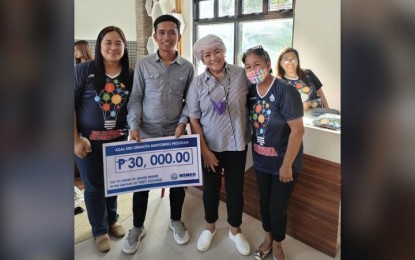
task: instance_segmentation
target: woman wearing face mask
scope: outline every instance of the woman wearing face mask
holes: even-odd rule
[[[252,147],[254,167],[256,173],[257,183],[260,195],[260,208],[263,228],[266,234],[263,241],[254,254],[256,259],[265,259],[272,251],[274,259],[282,260],[286,259],[282,247],[281,243],[285,238],[288,204],[298,175],[301,169],[303,152],[302,145],[302,137],[304,132],[303,123],[303,108],[300,95],[296,90],[271,74],[271,62],[268,53],[259,45],[246,51],[243,55],[242,59],[248,79],[254,85],[250,90],[248,95],[249,101],[248,108],[253,132],[252,137]]]
[[[250,140],[249,124],[247,118],[247,104],[248,82],[243,68],[229,64],[225,60],[226,47],[221,39],[214,35],[207,35],[196,42],[193,47],[194,56],[206,65],[206,70],[200,75],[194,78],[188,91],[184,112],[190,119],[192,133],[199,134],[204,168],[203,177],[204,192],[203,197],[206,225],[197,242],[197,250],[202,251],[207,251],[216,232],[216,222],[218,218],[218,211],[222,174],[224,175],[227,200],[226,204],[230,229],[228,234],[230,239],[235,243],[237,251],[243,255],[250,255],[250,246],[242,233],[241,229],[244,199],[243,190],[247,145]]]

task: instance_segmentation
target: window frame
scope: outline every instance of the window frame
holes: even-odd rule
[[[195,43],[197,36],[197,25],[208,25],[226,23],[233,23],[234,29],[234,43],[233,64],[237,64],[237,52],[239,48],[238,36],[239,34],[239,22],[256,21],[262,21],[272,19],[277,19],[292,18],[293,20],[292,37],[291,41],[293,42],[294,32],[295,12],[295,8],[296,0],[292,0],[292,8],[273,11],[268,11],[269,0],[263,0],[262,8],[262,12],[258,13],[243,14],[242,11],[243,4],[241,3],[245,0],[234,0],[235,4],[235,12],[234,16],[225,16],[219,17],[219,0],[213,0],[214,10],[213,14],[213,18],[207,18],[199,19],[199,2],[211,1],[209,0],[193,0],[193,44]]]

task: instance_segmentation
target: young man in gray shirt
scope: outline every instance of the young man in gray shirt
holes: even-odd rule
[[[179,136],[185,134],[185,127],[188,122],[188,118],[182,112],[185,97],[194,75],[194,65],[180,56],[175,48],[181,37],[180,32],[180,21],[171,15],[162,15],[154,21],[154,37],[159,47],[157,53],[147,55],[138,61],[135,70],[133,86],[128,105],[128,114],[127,118],[130,129],[130,139],[140,142],[142,138],[151,138],[167,136]],[[149,191],[142,191],[133,193],[133,221],[134,227],[130,230],[123,247],[123,253],[132,254],[137,251],[140,240],[145,234],[144,223],[147,207]],[[181,213],[185,195],[184,187],[170,188],[170,205],[171,213],[170,227],[173,231],[174,238],[177,244],[186,244],[189,239],[189,234],[181,219]]]

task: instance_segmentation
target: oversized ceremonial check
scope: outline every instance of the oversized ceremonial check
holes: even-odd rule
[[[202,175],[200,145],[199,135],[184,135],[179,138],[171,137],[167,137],[143,139],[140,143],[133,141],[119,142],[103,144],[105,195],[106,197],[124,193],[146,190],[172,187],[187,186],[195,186],[202,185]]]

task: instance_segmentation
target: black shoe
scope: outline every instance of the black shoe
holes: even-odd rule
[[[81,207],[76,207],[74,210],[74,214],[76,215],[81,213],[85,211],[86,210]]]

